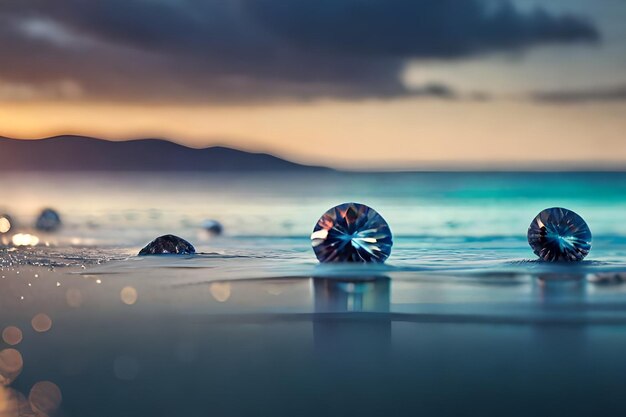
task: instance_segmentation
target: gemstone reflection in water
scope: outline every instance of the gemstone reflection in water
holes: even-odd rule
[[[390,255],[392,244],[392,234],[386,221],[374,210],[366,205],[355,203],[345,203],[330,209],[319,219],[311,235],[312,245],[319,262],[364,262],[383,263]]]
[[[592,233],[582,217],[572,211],[562,208],[548,208],[538,214],[529,227],[528,232],[528,241],[535,254],[539,256],[542,260],[555,262],[562,261],[580,261],[587,255],[591,248]]]

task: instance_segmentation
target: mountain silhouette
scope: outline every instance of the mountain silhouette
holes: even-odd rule
[[[117,142],[82,136],[65,135],[36,140],[19,140],[0,137],[0,171],[188,171],[229,172],[329,170],[328,168],[298,164],[264,153],[253,153],[220,146],[199,149],[191,148],[162,139],[142,139]]]

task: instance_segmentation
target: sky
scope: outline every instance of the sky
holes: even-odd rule
[[[146,137],[166,138],[193,147],[223,145],[254,151],[266,151],[299,162],[363,169],[401,169],[443,167],[501,167],[508,168],[570,166],[625,167],[626,155],[626,0],[227,0],[1,0],[0,5],[0,135],[28,139],[61,134],[81,134],[116,140]]]

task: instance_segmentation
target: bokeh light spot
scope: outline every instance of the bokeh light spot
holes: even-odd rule
[[[52,319],[47,315],[43,313],[39,313],[31,319],[31,324],[34,330],[38,332],[46,332],[51,329],[52,325]]]
[[[131,287],[132,286],[127,286],[122,289],[120,293],[121,301],[128,305],[132,305],[135,304],[138,298],[138,294],[135,288]]]
[[[0,385],[8,385],[15,380],[21,372],[23,365],[23,358],[18,350],[11,348],[0,351]]]
[[[66,301],[69,307],[77,308],[81,306],[83,302],[83,298],[82,294],[80,290],[75,288],[69,288],[66,292]]]
[[[6,233],[10,231],[12,226],[10,221],[7,217],[3,216],[0,216],[0,234],[2,234]]]
[[[22,340],[23,336],[22,331],[18,327],[12,326],[8,326],[3,330],[2,334],[2,338],[7,344],[11,345],[15,345],[19,344]]]
[[[11,388],[0,386],[0,416],[3,417],[33,416],[35,415],[30,407],[29,403],[26,399],[23,394]]]
[[[49,381],[42,381],[36,383],[31,389],[28,399],[33,410],[39,415],[49,416],[54,414],[56,410],[60,407],[62,400],[62,394],[60,388],[55,384]]]
[[[36,235],[18,233],[18,234],[13,235],[12,240],[13,245],[18,247],[29,246],[37,246],[39,243],[39,239]]]
[[[220,302],[225,302],[230,298],[231,294],[231,287],[230,283],[225,283],[215,282],[210,284],[209,290],[214,299]]]

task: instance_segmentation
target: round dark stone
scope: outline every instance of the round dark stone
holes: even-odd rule
[[[55,231],[61,227],[62,223],[61,218],[58,212],[52,209],[48,208],[42,211],[37,220],[35,225],[36,229],[42,231],[47,232],[51,232]]]
[[[196,254],[195,248],[187,241],[179,237],[172,235],[165,235],[155,239],[151,242],[139,252],[139,256],[172,254],[183,255]]]
[[[592,234],[587,224],[577,213],[564,208],[557,207],[546,209],[539,213],[531,223],[528,230],[528,241],[535,254],[545,261],[554,262],[571,262],[580,261],[586,257],[591,248]]]
[[[203,229],[209,233],[209,234],[216,235],[221,235],[223,232],[223,227],[221,223],[215,220],[205,220],[202,225]]]

